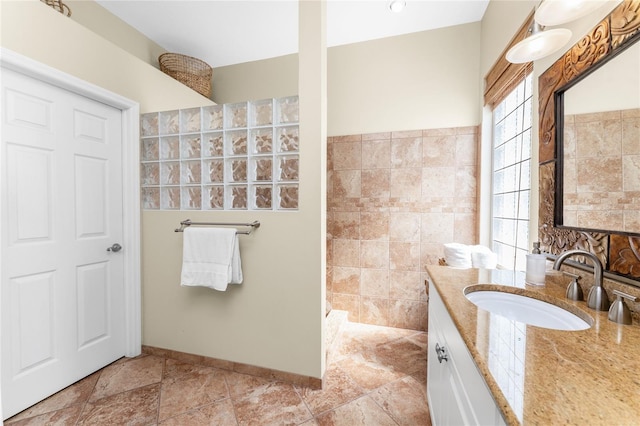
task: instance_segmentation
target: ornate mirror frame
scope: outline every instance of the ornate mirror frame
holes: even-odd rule
[[[577,249],[587,250],[598,257],[607,271],[640,281],[640,237],[614,232],[591,232],[573,228],[556,227],[554,217],[556,195],[556,171],[562,159],[558,155],[559,139],[556,134],[556,93],[568,84],[598,66],[604,60],[617,54],[620,49],[637,41],[640,37],[640,0],[625,0],[594,28],[571,48],[539,77],[539,177],[539,236],[542,251],[556,255],[566,250]]]

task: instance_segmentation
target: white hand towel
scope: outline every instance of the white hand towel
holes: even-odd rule
[[[241,261],[239,251],[239,243],[235,228],[185,228],[183,238],[183,260],[181,278],[181,286],[204,286],[221,291],[225,291],[229,283],[242,283]]]
[[[491,269],[495,269],[497,265],[497,255],[494,253],[487,247],[480,245],[471,246],[472,267],[476,268]]]
[[[444,245],[445,260],[448,266],[459,268],[472,268],[471,251],[468,245],[457,243],[448,243]]]

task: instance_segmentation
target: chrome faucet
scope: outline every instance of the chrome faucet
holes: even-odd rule
[[[567,258],[575,255],[579,255],[587,257],[592,260],[594,275],[594,285],[589,291],[587,299],[587,307],[598,310],[608,310],[610,305],[607,295],[603,287],[603,266],[599,259],[592,253],[582,250],[570,250],[564,252],[557,257],[553,265],[553,270],[560,270],[560,267]]]

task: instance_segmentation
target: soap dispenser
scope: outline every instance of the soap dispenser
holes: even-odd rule
[[[612,303],[608,313],[608,319],[616,323],[628,325],[632,323],[632,319],[631,314],[629,308],[624,304],[623,298],[628,299],[633,302],[637,299],[634,296],[621,292],[617,290],[613,290],[613,293],[617,296],[615,301]]]

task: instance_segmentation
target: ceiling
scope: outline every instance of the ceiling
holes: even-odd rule
[[[191,1],[157,0],[97,0],[98,3],[168,51],[180,53],[202,59],[214,68],[290,54],[298,52],[298,2],[294,0],[208,0]],[[327,0],[327,43],[329,47],[480,21],[490,0],[407,0],[405,9],[399,13],[393,13],[388,8],[389,0]]]

